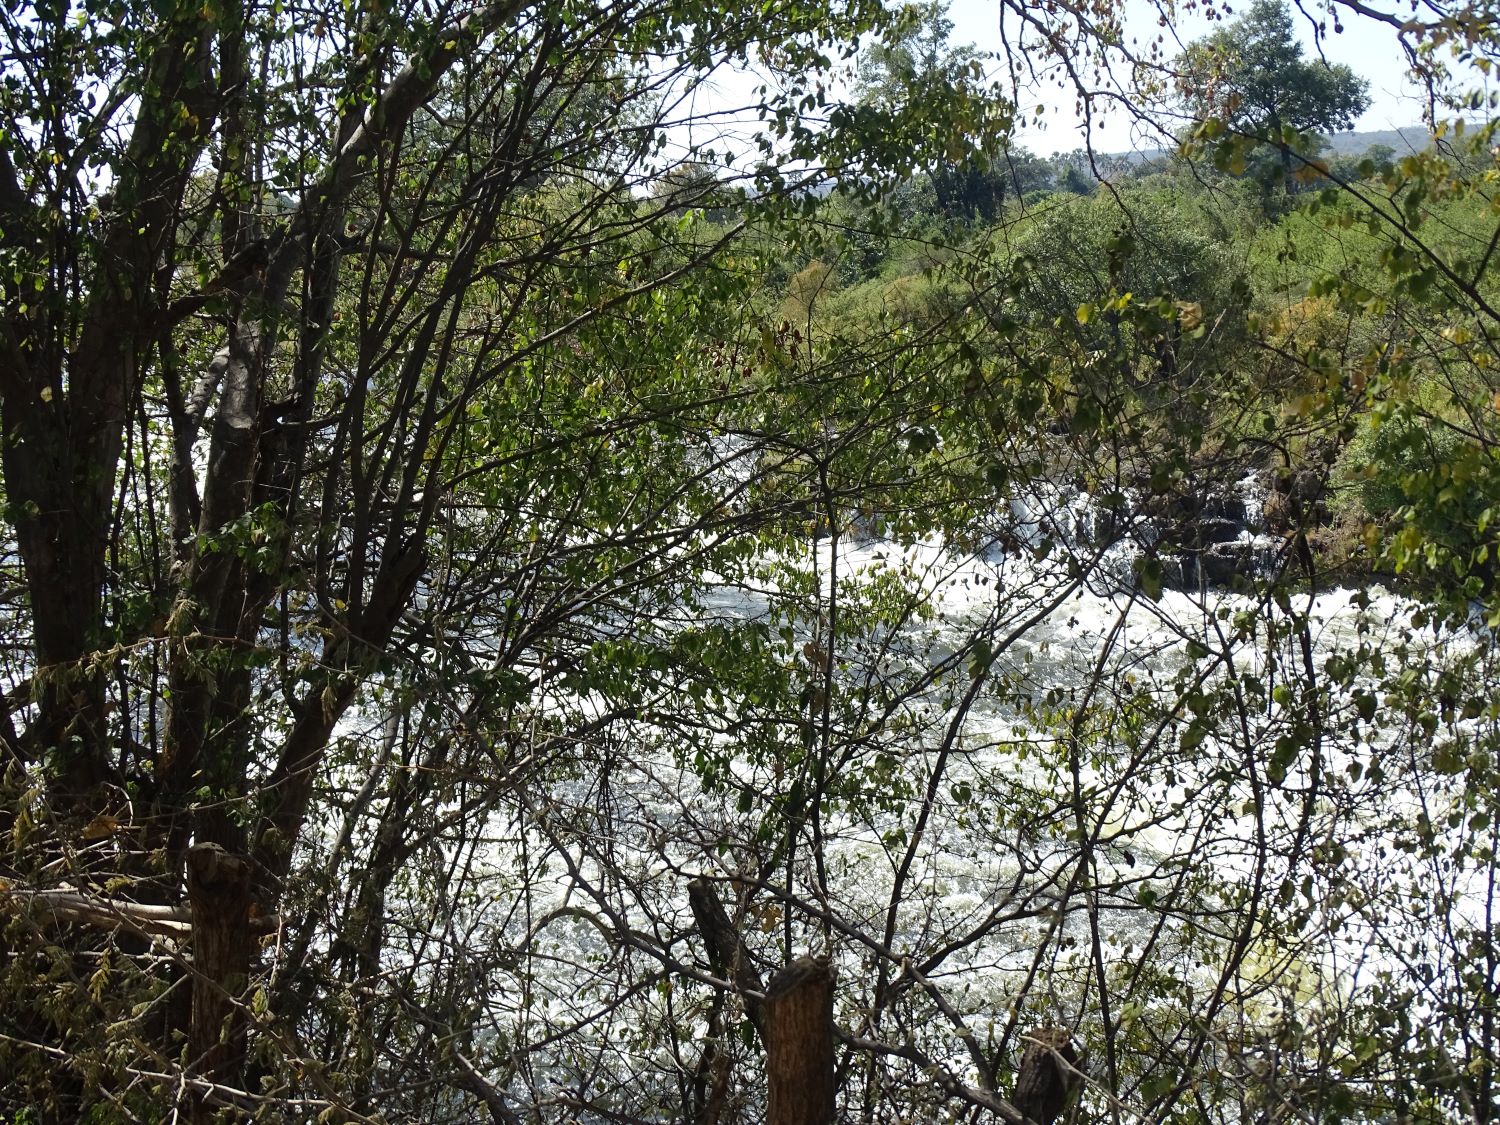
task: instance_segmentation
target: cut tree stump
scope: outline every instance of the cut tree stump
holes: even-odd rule
[[[827,958],[800,957],[771,978],[765,1008],[768,1087],[767,1125],[832,1125],[835,1109],[835,1067],[832,1013],[834,974]]]
[[[1026,1044],[1015,1083],[1013,1101],[1017,1109],[1040,1125],[1051,1125],[1064,1108],[1079,1079],[1076,1069],[1078,1057],[1068,1032],[1062,1028],[1046,1027],[1034,1030],[1024,1037]]]
[[[240,1000],[248,982],[249,964],[256,943],[249,924],[251,863],[244,857],[232,854],[215,842],[195,843],[187,852],[187,879],[192,919],[192,1003],[188,1045],[189,1056],[198,1075],[209,1082],[238,1085],[239,1069],[245,1057],[246,1021]],[[195,1124],[209,1121],[215,1116],[201,1091],[195,1089],[190,1102],[190,1118]]]

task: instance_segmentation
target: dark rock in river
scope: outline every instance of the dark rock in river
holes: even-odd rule
[[[1238,540],[1245,527],[1243,519],[1233,520],[1225,518],[1203,518],[1198,521],[1195,527],[1196,535],[1199,544],[1209,546],[1233,543]]]
[[[1166,586],[1194,592],[1205,587],[1232,587],[1237,579],[1249,580],[1275,567],[1280,547],[1273,542],[1262,538],[1214,543],[1200,551],[1186,551],[1164,560],[1163,572]]]
[[[1152,520],[1157,532],[1156,549],[1160,552],[1166,586],[1187,590],[1231,586],[1238,579],[1249,579],[1275,566],[1280,543],[1260,533],[1275,522],[1265,516],[1278,514],[1280,508],[1298,504],[1286,494],[1272,491],[1263,505],[1250,482],[1208,483],[1188,492],[1158,501]],[[1287,476],[1287,488],[1294,486],[1291,478]]]

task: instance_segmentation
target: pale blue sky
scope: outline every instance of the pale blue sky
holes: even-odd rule
[[[1365,131],[1419,125],[1423,109],[1415,86],[1407,80],[1405,57],[1398,46],[1395,30],[1386,23],[1347,13],[1342,33],[1326,35],[1320,50],[1331,63],[1345,63],[1369,81],[1372,105],[1356,126]],[[667,156],[675,159],[680,145],[707,144],[720,154],[731,153],[731,165],[753,148],[747,138],[756,131],[755,114],[742,108],[755,105],[754,87],[766,79],[753,69],[726,67],[704,88],[674,108],[682,124],[669,130],[674,142]],[[1084,138],[1071,89],[1058,86],[1055,72],[1038,86],[1025,90],[1019,102],[1025,120],[1017,131],[1020,143],[1040,155],[1083,148]],[[1094,152],[1107,153],[1155,149],[1174,143],[1167,131],[1174,123],[1160,120],[1161,105],[1156,106],[1156,121],[1141,121],[1122,108],[1109,109],[1094,125],[1091,140]],[[1154,0],[1126,0],[1126,40],[1141,45],[1166,32],[1161,57],[1175,57],[1184,45],[1218,27],[1195,12],[1180,15],[1174,40],[1159,24]],[[996,0],[951,0],[949,18],[954,22],[951,45],[976,44],[982,51],[999,52],[1002,48]],[[1294,22],[1309,57],[1317,53],[1311,20],[1294,10]],[[1405,10],[1410,0],[1365,0],[1393,11]],[[1468,68],[1464,83],[1470,88],[1483,85],[1483,76]],[[1045,107],[1041,129],[1030,121],[1038,106]],[[1229,0],[1235,12],[1246,10],[1252,0]],[[848,76],[847,66],[831,81],[835,91]],[[1318,0],[1300,0],[1309,13]],[[1117,80],[1124,86],[1130,77],[1122,71]]]
[[[1377,21],[1346,12],[1342,34],[1328,34],[1321,45],[1324,56],[1332,63],[1345,63],[1369,81],[1372,106],[1356,126],[1363,130],[1386,129],[1419,124],[1423,110],[1414,86],[1405,78],[1406,65],[1393,28]],[[1040,130],[1029,126],[1021,131],[1022,143],[1042,154],[1082,147],[1082,131],[1070,97],[1053,84],[1031,92],[1029,110],[1045,103],[1048,126]],[[953,0],[948,14],[955,26],[951,41],[957,45],[972,43],[983,49],[998,51],[1001,46],[997,5],[991,0]],[[1107,114],[1102,125],[1096,124],[1093,137],[1095,150],[1107,152],[1157,147],[1161,138],[1133,122],[1127,114],[1117,110]],[[1147,0],[1127,0],[1127,41],[1134,39],[1143,45],[1160,32],[1155,6]],[[1184,44],[1219,26],[1195,14],[1182,15],[1176,31]],[[1307,54],[1313,56],[1316,49],[1311,21],[1294,10],[1294,19]],[[1250,0],[1230,0],[1236,12],[1248,8]],[[1165,45],[1168,58],[1179,49],[1170,38]],[[1392,11],[1391,0],[1375,0],[1375,4]],[[1471,71],[1472,82],[1477,84],[1481,77]],[[1309,3],[1304,5],[1309,13],[1318,11]]]

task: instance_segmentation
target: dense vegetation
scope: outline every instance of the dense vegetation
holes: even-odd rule
[[[1027,1044],[1073,1042],[1068,1102],[1078,1121],[1494,1121],[1498,1114],[1500,674],[1497,138],[1461,76],[1494,61],[1500,30],[1483,10],[1432,4],[1392,26],[1433,96],[1430,148],[1320,157],[1366,102],[1358,77],[1304,56],[1287,10],[1265,0],[1180,54],[1129,52],[1111,6],[1001,4],[1010,55],[998,61],[950,43],[942,8],[846,3],[265,4],[92,1],[0,13],[0,444],[5,552],[0,559],[0,1121],[762,1121],[765,980],[808,950],[834,965],[838,1113],[857,1121],[1021,1120],[1015,1074]],[[1151,159],[1029,155],[1014,141],[1025,74],[1052,72],[1091,107],[1101,73],[1164,141]],[[748,62],[767,82],[737,123],[713,83]]]

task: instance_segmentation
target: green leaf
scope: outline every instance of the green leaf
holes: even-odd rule
[[[1138,585],[1142,593],[1153,602],[1160,599],[1163,587],[1163,568],[1159,559],[1151,555],[1142,555],[1135,562],[1135,573]]]

